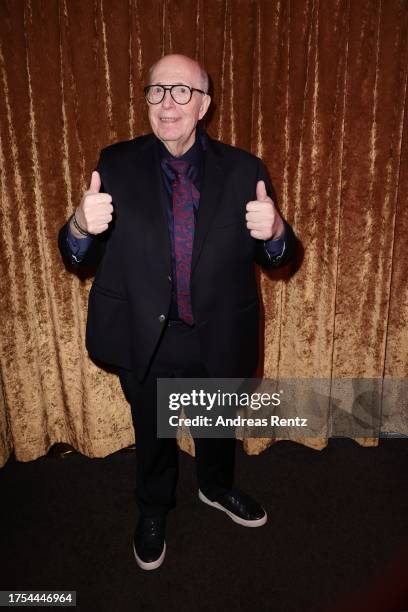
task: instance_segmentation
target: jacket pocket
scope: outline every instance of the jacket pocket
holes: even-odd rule
[[[246,305],[236,309],[234,312],[234,314],[240,314],[250,310],[259,308],[259,300],[257,299],[250,302],[250,303]]]
[[[101,361],[121,367],[131,368],[131,331],[129,306],[127,300],[115,292],[111,296],[111,291],[105,292],[105,288],[100,289],[94,285],[89,295],[86,343],[91,356]]]
[[[103,287],[98,284],[94,282],[92,288],[92,289],[95,293],[116,299],[120,300],[127,301],[125,296],[118,292],[109,288]]]

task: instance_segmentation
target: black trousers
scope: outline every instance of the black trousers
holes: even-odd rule
[[[178,471],[178,449],[176,439],[157,438],[157,402],[156,380],[161,377],[207,377],[208,373],[200,359],[200,351],[197,331],[181,322],[169,322],[164,332],[151,364],[148,374],[143,382],[139,382],[132,371],[122,370],[118,372],[122,388],[131,408],[136,440],[136,498],[141,515],[151,517],[165,516],[169,510],[175,506]],[[217,439],[195,438],[195,456],[198,486],[207,497],[213,501],[233,486],[235,451],[235,438]]]

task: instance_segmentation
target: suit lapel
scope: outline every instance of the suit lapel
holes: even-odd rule
[[[223,184],[222,178],[223,174],[222,157],[214,148],[212,141],[208,139],[207,144],[207,148],[204,154],[204,167],[199,206],[195,231],[192,259],[192,274],[197,264],[207,235],[212,221],[218,206]]]
[[[170,274],[170,246],[165,204],[163,197],[162,184],[162,180],[156,143],[153,137],[143,147],[136,152],[133,160],[134,168],[137,168],[137,175],[134,171],[134,176],[133,181],[138,181],[137,191],[142,200],[138,202],[138,215],[143,215],[143,227],[152,237],[151,245],[152,249],[152,256],[156,262],[160,258],[162,265],[164,262]]]

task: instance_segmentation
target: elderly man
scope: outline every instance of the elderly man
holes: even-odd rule
[[[174,507],[177,476],[177,447],[175,439],[157,438],[156,383],[158,377],[249,377],[254,374],[258,360],[259,307],[254,262],[268,268],[285,264],[292,253],[295,240],[292,230],[279,214],[270,196],[270,187],[263,163],[253,155],[209,138],[197,125],[209,109],[208,76],[196,61],[181,55],[169,55],[160,59],[150,70],[145,94],[152,134],[112,145],[103,150],[90,184],[74,214],[60,232],[59,242],[64,261],[98,268],[89,298],[87,347],[91,356],[116,368],[126,397],[131,406],[136,438],[136,496],[140,514],[133,542],[135,558],[140,567],[147,570],[160,567],[166,554],[165,535],[166,514]],[[249,496],[233,487],[235,444],[233,439],[198,439],[194,440],[200,501],[224,512],[238,524],[251,527],[261,526],[268,520],[265,510]]]

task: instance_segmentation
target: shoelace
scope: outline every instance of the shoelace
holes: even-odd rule
[[[163,526],[162,522],[154,519],[144,519],[139,528],[141,535],[150,537],[154,537],[160,535],[163,530]]]

